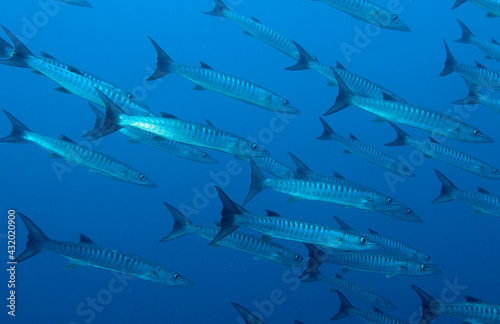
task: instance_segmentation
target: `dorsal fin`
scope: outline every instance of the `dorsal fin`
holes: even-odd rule
[[[478,186],[478,188],[477,186],[478,192],[485,194],[487,194],[491,195],[491,193],[485,189],[481,187]]]
[[[352,228],[339,218],[335,216],[333,216],[334,218],[340,226],[341,228],[341,229],[349,231],[353,229]]]
[[[384,100],[393,101],[399,101],[396,98],[389,94],[385,92],[382,92],[382,95]]]
[[[209,69],[213,70],[213,68],[209,65],[201,61],[200,60],[200,64],[202,68]]]
[[[374,234],[379,235],[379,233],[374,230],[369,228],[370,229],[368,229],[370,234]]]
[[[56,58],[49,54],[44,52],[40,52],[42,56],[50,59],[58,61]]]
[[[266,209],[267,216],[274,217],[281,217],[281,215],[273,211],[269,210]]]
[[[215,127],[214,124],[209,121],[210,120],[205,119],[206,122],[208,126],[213,127]]]
[[[61,133],[60,138],[61,140],[71,143],[75,143],[73,140],[62,134]]]
[[[80,234],[80,239],[79,243],[90,244],[95,244],[92,240],[85,235],[81,233]]]
[[[341,274],[336,273],[336,278],[338,279],[342,279],[343,280],[344,279],[343,276],[339,275]]]
[[[500,45],[493,37],[492,39],[492,43],[496,45]]]
[[[342,175],[339,173],[335,171],[333,171],[333,173],[334,177],[339,179],[346,180],[346,178]]]
[[[484,301],[480,299],[473,297],[469,295],[464,295],[465,298],[467,302],[474,303],[484,303]]]
[[[476,65],[478,68],[487,69],[487,67],[477,61],[475,61]]]
[[[262,24],[262,22],[258,19],[256,17],[252,16],[251,19],[255,22]]]
[[[431,137],[429,137],[430,142],[437,144],[440,144],[440,142],[439,142],[435,139]]]
[[[352,134],[349,135],[351,139],[358,141],[360,141]]]
[[[179,119],[179,118],[171,114],[164,112],[160,112],[160,115],[164,118]]]
[[[310,174],[314,172],[304,163],[293,154],[289,152],[288,153],[289,155],[293,161],[296,165],[297,173],[303,175]]]
[[[341,64],[338,60],[336,63],[336,66],[338,69],[347,70],[343,64]]]

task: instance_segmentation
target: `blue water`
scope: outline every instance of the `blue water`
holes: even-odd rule
[[[499,184],[432,159],[417,161],[416,176],[396,185],[393,192],[385,177],[386,171],[352,154],[345,154],[338,143],[314,140],[323,131],[318,119],[334,102],[338,89],[326,86],[327,80],[313,71],[284,71],[294,61],[266,44],[242,34],[242,30],[231,21],[201,14],[214,6],[210,0],[176,1],[92,1],[94,8],[81,8],[46,0],[58,10],[47,13],[39,1],[0,2],[0,22],[21,37],[33,52],[43,51],[140,95],[153,111],[165,111],[191,121],[203,122],[206,118],[219,127],[246,137],[261,135],[260,141],[276,158],[291,166],[287,152],[293,152],[316,172],[330,174],[334,169],[349,179],[380,190],[410,206],[425,220],[423,224],[405,223],[386,216],[313,201],[287,204],[285,195],[265,190],[245,207],[258,214],[269,208],[285,216],[334,225],[333,214],[360,231],[372,228],[430,254],[444,274],[422,278],[398,276],[386,279],[383,275],[352,271],[344,277],[386,296],[399,307],[387,313],[415,323],[420,310],[420,299],[410,287],[412,283],[447,301],[462,301],[464,293],[498,304],[498,236],[500,221],[492,216],[471,214],[472,208],[458,201],[437,205],[430,204],[440,193],[440,185],[432,169],[437,168],[461,188],[474,191],[479,185],[499,195]],[[140,144],[129,144],[123,135],[115,133],[93,147],[140,170],[161,187],[154,189],[118,182],[79,167],[68,167],[65,162],[46,158],[47,152],[33,145],[1,144],[1,230],[2,258],[6,258],[7,209],[12,208],[29,216],[51,238],[76,242],[80,231],[99,244],[138,254],[174,269],[197,284],[193,287],[166,287],[138,279],[127,281],[109,296],[108,285],[115,276],[110,271],[86,267],[63,271],[67,261],[64,257],[44,252],[16,266],[16,319],[6,315],[8,309],[2,305],[1,323],[241,323],[231,301],[263,314],[266,323],[291,323],[296,319],[309,323],[326,323],[338,311],[338,298],[322,283],[299,283],[291,269],[231,249],[209,247],[206,240],[191,235],[166,243],[158,242],[172,229],[172,219],[162,203],[192,207],[198,191],[205,193],[189,219],[209,226],[220,219],[221,204],[213,191],[213,175],[224,171],[232,158],[219,152],[210,152],[221,164],[198,164]],[[368,25],[322,3],[302,0],[232,1],[233,10],[247,16],[254,16],[273,29],[294,40],[325,63],[342,62],[347,68],[392,90],[410,102],[441,111],[453,108],[450,102],[466,97],[468,90],[458,74],[439,77],[445,58],[443,38],[447,39],[457,60],[471,65],[475,59],[498,71],[500,63],[484,59],[484,54],[471,45],[453,43],[462,35],[455,19],[462,19],[475,34],[484,39],[499,37],[498,19],[485,19],[485,11],[468,2],[452,12],[453,1],[401,1],[401,17],[413,30],[409,33],[381,30],[358,48],[360,52],[346,57],[341,50],[341,43],[354,45],[357,32]],[[62,133],[78,141],[94,125],[94,116],[84,99],[52,91],[57,85],[53,81],[16,67],[0,66],[0,107],[9,111],[34,131],[55,137]],[[209,91],[193,91],[194,84],[174,74],[151,83],[144,82],[156,65],[156,54],[147,37],[152,36],[175,61],[195,65],[202,60],[217,69],[258,83],[289,99],[302,112],[271,138],[263,136],[276,114]],[[411,158],[412,148],[382,146],[396,137],[389,124],[372,123],[373,115],[352,107],[326,118],[334,130],[343,135],[354,133],[359,139],[397,157]],[[221,185],[231,198],[242,203],[250,185],[250,166],[238,159],[238,173]],[[464,119],[500,142],[499,116],[485,107],[480,107]],[[499,144],[469,144],[450,140],[445,143],[493,164],[500,165]],[[16,231],[18,254],[23,249],[27,232],[19,218]],[[0,287],[3,304],[8,296],[6,271],[2,270]],[[1,115],[0,134],[6,137],[12,125]],[[307,256],[304,246],[295,242],[281,242]],[[321,267],[323,274],[334,275],[341,268],[331,265]],[[424,139],[428,133],[404,126],[411,135]],[[57,177],[54,162],[65,167],[61,180]],[[435,323],[459,323],[458,319],[438,318]],[[350,298],[354,305],[367,310],[370,306]],[[461,285],[457,291],[448,288],[454,281]],[[342,323],[360,323],[359,319],[347,318]],[[97,297],[97,307],[89,305]]]

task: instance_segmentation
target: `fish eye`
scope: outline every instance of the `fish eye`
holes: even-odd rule
[[[405,166],[403,166],[403,170],[406,171],[408,170],[408,168],[405,164]]]
[[[209,155],[205,152],[203,152],[202,157],[207,158],[208,156]]]
[[[390,304],[390,301],[388,300],[386,300],[386,304]]]
[[[493,171],[493,173],[498,173],[498,169],[494,168]]]
[[[146,178],[147,177],[143,174],[139,174],[141,175],[139,176],[141,180],[145,180]]]
[[[283,103],[284,105],[288,105],[289,104],[289,100],[285,99],[284,98]]]
[[[393,15],[392,18],[393,21],[395,22],[399,20],[398,16],[397,15]]]
[[[296,254],[294,258],[297,262],[298,261],[300,260],[300,255]]]
[[[410,208],[407,209],[407,214],[411,214],[412,213],[412,209]]]
[[[480,131],[478,129],[474,129],[473,132],[474,135],[479,136],[480,135]]]
[[[425,264],[423,264],[420,266],[421,270],[425,270],[427,268]]]
[[[179,279],[180,277],[181,276],[177,273],[174,273],[173,278],[175,279]]]
[[[427,255],[425,255],[425,260],[429,260],[431,258]]]
[[[128,94],[127,95],[128,98],[133,98],[134,96],[130,93]]]
[[[389,197],[387,199],[387,203],[391,204],[393,200],[391,199],[393,198]]]
[[[317,57],[315,56],[313,56],[312,59],[313,61],[317,61]]]
[[[252,147],[252,149],[256,151],[257,149],[258,151],[259,147],[257,144],[253,144]]]
[[[364,245],[365,245],[369,242],[368,241],[365,237],[361,237],[360,240],[360,242]]]

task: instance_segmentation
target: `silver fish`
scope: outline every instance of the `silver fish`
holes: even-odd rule
[[[337,291],[341,304],[338,313],[330,320],[339,320],[351,315],[359,318],[368,323],[373,324],[405,324],[408,323],[398,319],[390,316],[386,314],[379,309],[374,306],[374,311],[368,311],[359,309],[354,307],[340,291]]]
[[[303,267],[307,264],[301,255],[289,249],[279,245],[261,240],[261,238],[241,232],[235,231],[216,243],[216,246],[222,246],[245,252],[254,255],[256,258],[269,260],[286,266],[295,267]],[[160,241],[162,242],[169,241],[183,236],[190,233],[197,235],[211,241],[215,238],[220,230],[220,227],[212,227],[199,225],[193,223],[174,207],[166,203],[164,203],[174,218],[174,224],[172,232]]]
[[[500,217],[500,197],[494,195],[482,188],[478,186],[478,192],[472,192],[459,189],[447,178],[443,174],[437,170],[434,170],[442,185],[441,193],[439,197],[434,200],[433,203],[442,203],[457,199],[462,201],[474,207],[473,212],[475,214],[487,214]]]
[[[444,303],[436,300],[420,288],[412,284],[412,288],[417,292],[422,301],[423,313],[422,318],[419,323],[423,324],[427,324],[429,323],[439,316],[447,316],[456,317],[462,320],[462,323],[466,323],[470,324],[475,323],[479,324],[494,323],[500,323],[500,305],[496,304],[489,304],[477,298],[467,295],[465,295],[466,302],[452,303]]]
[[[339,93],[335,105],[326,112],[324,116],[329,115],[342,110],[350,106],[356,106],[379,116],[375,121],[390,121],[426,130],[434,134],[438,134],[460,141],[482,143],[492,143],[493,139],[482,132],[480,130],[457,119],[440,112],[396,101],[385,94],[387,100],[362,97],[353,93],[346,85],[339,75],[336,74],[339,85]]]
[[[360,251],[380,249],[380,247],[370,242],[363,237],[355,234],[350,234],[341,229],[335,228],[314,223],[285,218],[269,211],[267,216],[262,216],[251,214],[234,202],[221,190],[217,187],[218,193],[223,205],[221,225],[220,231],[210,244],[214,244],[226,237],[240,226],[245,226],[263,233],[264,235],[263,240],[268,240],[272,238],[280,238],[294,241],[318,244],[339,250],[350,251]]]
[[[290,104],[289,100],[282,97],[269,90],[249,81],[217,71],[212,68],[205,63],[201,63],[201,68],[191,66],[175,62],[165,53],[155,41],[150,38],[158,54],[157,61],[157,69],[147,80],[154,80],[160,78],[170,73],[175,73],[195,83],[196,85],[195,90],[210,90],[260,107],[271,111],[283,113],[297,114],[301,113],[297,109]]]
[[[494,39],[490,42],[481,39],[475,36],[467,26],[461,21],[457,19],[457,21],[460,26],[462,30],[462,37],[455,41],[459,43],[472,44],[474,45],[486,54],[486,58],[495,60],[500,61],[500,46],[496,40]]]
[[[61,158],[86,168],[91,171],[96,172],[117,180],[139,185],[158,188],[157,186],[142,173],[123,163],[115,159],[78,144],[66,137],[62,135],[60,139],[50,137],[32,132],[11,114],[4,110],[3,111],[14,126],[10,135],[0,139],[0,142],[21,143],[33,143],[47,150],[52,153],[47,157],[54,158]]]
[[[316,139],[323,140],[333,140],[339,143],[345,148],[344,153],[353,153],[377,165],[402,176],[411,177],[415,176],[408,166],[396,159],[381,151],[358,140],[354,135],[350,134],[350,137],[346,137],[336,134],[331,127],[327,124],[325,120],[320,117],[320,120],[324,128],[323,134]]]
[[[469,1],[484,9],[488,11],[486,17],[490,18],[495,17],[500,17],[500,1],[498,0],[457,0],[453,6],[452,9],[454,9],[460,6],[464,3],[468,1]]]
[[[338,274],[336,274],[336,277],[332,277],[324,275],[317,270],[313,271],[315,272],[310,273],[307,279],[303,279],[302,281],[307,282],[321,281],[326,283],[331,287],[332,291],[339,291],[345,294],[350,295],[364,302],[375,305],[380,307],[389,308],[396,308],[396,306],[388,299],[382,296],[363,287],[351,282],[346,280]]]
[[[299,60],[300,56],[293,42],[285,37],[277,33],[261,23],[259,20],[254,17],[248,18],[235,12],[230,9],[220,0],[214,0],[214,9],[208,12],[204,12],[204,14],[215,16],[228,18],[229,19],[244,29],[244,33],[254,37],[275,48],[295,60]]]
[[[86,236],[80,233],[80,241],[77,243],[53,240],[47,237],[29,218],[19,212],[18,214],[25,224],[29,232],[26,248],[21,255],[17,257],[15,261],[19,263],[43,251],[50,251],[61,255],[71,260],[65,269],[70,269],[82,266],[90,266],[128,274],[144,280],[151,281],[158,284],[168,286],[192,286],[193,282],[180,275],[180,274],[159,264],[133,254],[97,245]]]
[[[398,138],[394,141],[386,144],[388,146],[394,146],[409,145],[414,147],[423,152],[425,157],[435,158],[442,161],[483,177],[493,179],[500,179],[500,170],[480,160],[465,153],[441,144],[433,138],[429,140],[421,140],[413,138],[397,126],[392,123],[389,124],[396,130]]]
[[[466,79],[470,80],[474,85],[496,90],[500,90],[500,73],[491,70],[487,68],[483,65],[476,61],[476,66],[469,65],[460,63],[456,61],[449,48],[445,40],[445,47],[447,55],[444,68],[440,75],[441,76],[445,76],[455,72],[459,74]]]
[[[331,6],[347,13],[358,19],[365,21],[376,26],[392,30],[403,31],[412,31],[396,14],[381,6],[369,0],[319,0]]]

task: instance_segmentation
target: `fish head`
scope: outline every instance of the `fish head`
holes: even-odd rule
[[[420,223],[424,221],[409,207],[403,205],[399,205],[383,212],[385,214],[391,217],[405,221]]]
[[[426,264],[418,262],[411,261],[407,261],[406,269],[408,273],[408,275],[417,276],[424,276],[440,274],[443,272]]]
[[[342,241],[343,245],[343,249],[347,251],[359,251],[380,250],[384,248],[376,243],[370,240],[364,236],[353,233],[346,232],[343,237]]]
[[[190,152],[193,160],[194,160],[201,163],[214,164],[218,164],[219,162],[214,158],[210,156],[207,152],[200,150],[196,149],[198,150],[191,150]]]
[[[482,175],[487,178],[494,179],[500,179],[500,171],[499,169],[486,164],[483,164],[482,169]]]
[[[393,304],[390,300],[381,296],[378,296],[374,298],[374,303],[381,307],[393,309],[397,307],[397,306]]]
[[[397,174],[402,176],[409,177],[415,177],[415,175],[412,171],[409,166],[400,161],[395,161],[393,166],[396,171]]]
[[[466,124],[460,123],[458,127],[458,139],[462,141],[468,142],[483,143],[493,143],[494,141],[491,137],[487,135],[477,128],[474,127]]]
[[[423,264],[430,265],[437,265],[437,263],[427,254],[420,252],[416,252],[416,253],[414,256],[415,261]]]
[[[123,170],[123,173],[124,179],[120,179],[122,180],[139,185],[156,188],[158,188],[158,186],[145,175],[137,170],[131,169],[133,168],[128,167]]]
[[[241,159],[255,157],[270,156],[270,152],[264,149],[256,143],[254,142],[248,141],[244,139],[240,139],[238,142],[236,149],[237,153],[234,155],[241,157]]]
[[[398,15],[388,10],[384,9],[380,9],[375,11],[371,17],[375,20],[373,23],[381,27],[388,29],[402,31],[411,31],[411,29],[400,19]]]
[[[283,113],[292,114],[298,114],[300,113],[298,109],[292,106],[289,100],[273,94],[269,96],[268,101],[269,99],[269,106],[270,110]]]
[[[293,267],[300,267],[304,268],[307,267],[307,261],[299,254],[295,253],[295,252],[285,248],[283,250],[278,253],[279,263],[280,263],[286,266]]]
[[[162,285],[169,286],[192,286],[195,284],[188,279],[184,277],[178,273],[165,268],[161,268],[151,271],[151,277],[152,281]]]

